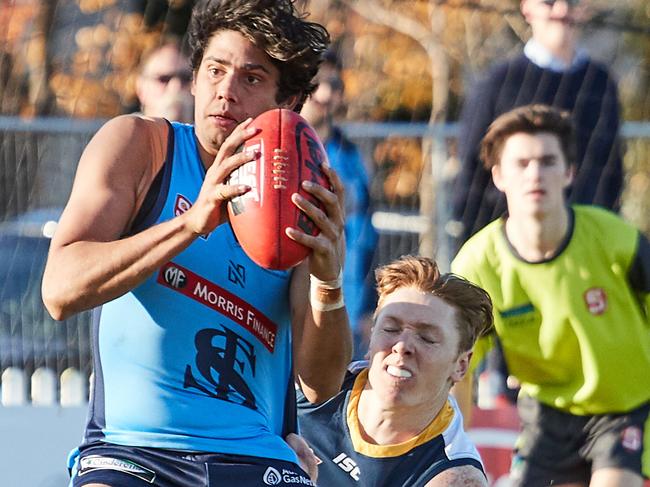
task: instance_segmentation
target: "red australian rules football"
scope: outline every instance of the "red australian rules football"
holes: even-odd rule
[[[318,235],[319,229],[312,220],[296,207],[291,200],[291,194],[298,193],[322,209],[321,202],[301,188],[302,181],[310,180],[329,189],[329,182],[320,168],[326,160],[325,150],[315,131],[302,116],[293,111],[285,109],[274,109],[261,114],[251,122],[251,126],[261,129],[260,133],[245,142],[243,151],[260,151],[261,157],[241,166],[231,174],[228,184],[247,184],[252,189],[244,195],[232,199],[228,205],[228,212],[234,233],[246,254],[256,263],[264,268],[282,270],[290,268],[298,264],[308,256],[311,250],[286,236],[284,228],[295,227],[311,235]]]

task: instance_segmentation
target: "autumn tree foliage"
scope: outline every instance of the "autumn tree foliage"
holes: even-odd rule
[[[519,12],[519,1],[513,0],[312,0],[307,7],[328,26],[343,61],[348,103],[347,118],[355,120],[423,121],[432,123],[456,121],[465,93],[489,65],[520,50],[530,35],[529,28]],[[584,1],[588,10],[587,21],[582,27],[584,44],[591,56],[610,65],[620,81],[623,120],[650,120],[649,76],[650,56],[650,10],[645,0]],[[435,201],[427,201],[454,171],[454,140],[447,140],[444,155],[432,148],[430,138],[415,146],[412,141],[390,138],[378,144],[374,152],[376,168],[383,174],[382,201],[402,208],[408,205],[426,215],[434,214]],[[625,214],[646,230],[650,230],[647,219],[650,182],[649,158],[644,155],[647,141],[635,138],[629,142],[626,158],[628,181],[624,207]],[[431,154],[443,157],[443,161],[431,161]],[[423,251],[429,253],[435,250],[430,243]]]

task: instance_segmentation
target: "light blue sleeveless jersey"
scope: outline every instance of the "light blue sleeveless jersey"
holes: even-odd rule
[[[296,462],[296,456],[283,440],[295,420],[294,414],[289,294],[290,272],[264,270],[250,260],[237,242],[229,224],[223,224],[210,234],[197,239],[184,251],[131,292],[104,305],[96,314],[94,329],[95,380],[84,444],[99,441],[124,445],[257,456]],[[198,196],[206,172],[198,155],[193,126],[173,123],[167,159],[144,204],[133,231],[167,220],[188,209]]]

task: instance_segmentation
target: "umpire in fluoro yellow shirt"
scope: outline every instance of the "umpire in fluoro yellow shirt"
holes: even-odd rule
[[[521,383],[518,407],[523,429],[516,445],[511,472],[514,485],[530,487],[545,486],[642,487],[642,460],[646,474],[650,473],[650,446],[648,414],[650,407],[650,243],[639,231],[610,211],[591,206],[567,206],[564,190],[572,181],[573,132],[569,115],[544,105],[519,107],[495,119],[483,140],[481,154],[497,188],[505,194],[509,213],[485,227],[464,245],[452,263],[452,270],[487,290],[494,302],[495,332],[501,342],[508,369]],[[454,390],[468,421],[471,389],[471,373]],[[489,336],[478,341],[471,364],[476,367],[492,343]]]

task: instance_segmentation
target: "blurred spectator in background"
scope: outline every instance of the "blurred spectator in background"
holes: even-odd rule
[[[605,66],[591,59],[577,45],[578,25],[587,19],[585,0],[522,0],[521,11],[532,32],[532,37],[526,44],[522,53],[495,66],[470,92],[461,114],[459,141],[461,166],[452,191],[452,220],[447,229],[454,240],[452,253],[456,252],[469,237],[503,214],[506,208],[505,197],[495,187],[488,172],[479,161],[479,145],[491,122],[500,115],[516,107],[533,103],[542,103],[570,111],[576,128],[576,173],[572,185],[568,191],[568,202],[594,204],[618,211],[623,184],[622,146],[619,137],[619,103],[616,83]],[[492,394],[504,393],[511,401],[516,397],[517,386],[509,387],[505,381],[509,374],[501,352],[501,348],[497,343],[488,362],[488,368],[500,375],[501,386]]]
[[[374,287],[368,278],[377,241],[377,234],[371,222],[370,198],[368,188],[369,182],[363,158],[357,146],[345,136],[335,122],[335,118],[343,112],[344,100],[344,86],[341,74],[342,69],[336,53],[330,50],[325,55],[317,77],[319,85],[316,91],[308,98],[303,107],[301,113],[316,130],[324,145],[331,165],[342,179],[345,189],[346,222],[345,226],[346,248],[346,263],[343,276],[343,290],[355,342],[355,357],[360,358],[359,354],[365,349],[365,325],[375,305]]]
[[[617,211],[623,183],[622,152],[619,137],[619,104],[616,84],[605,66],[590,59],[585,52],[577,47],[578,24],[586,19],[586,7],[577,0],[522,0],[521,12],[532,30],[532,37],[525,46],[523,53],[496,65],[470,92],[461,115],[460,150],[461,168],[455,184],[452,202],[452,218],[455,224],[449,226],[449,231],[456,240],[455,251],[472,235],[505,211],[505,199],[491,181],[489,172],[483,168],[479,160],[479,144],[491,122],[500,115],[515,107],[533,103],[543,103],[570,111],[577,131],[576,175],[569,195],[569,202],[600,205]]]
[[[137,102],[135,88],[141,54],[159,43],[162,35],[184,36],[193,0],[114,0],[110,1],[88,0],[33,0],[34,16],[26,24],[25,45],[25,60],[29,91],[30,114],[68,116],[87,118],[107,118],[132,111]]]
[[[165,118],[171,121],[177,121],[189,123],[193,120],[193,97],[190,91],[192,76],[189,58],[182,50],[180,41],[174,38],[170,38],[143,55],[140,72],[136,82],[136,93],[141,105],[141,114],[148,116]]]

